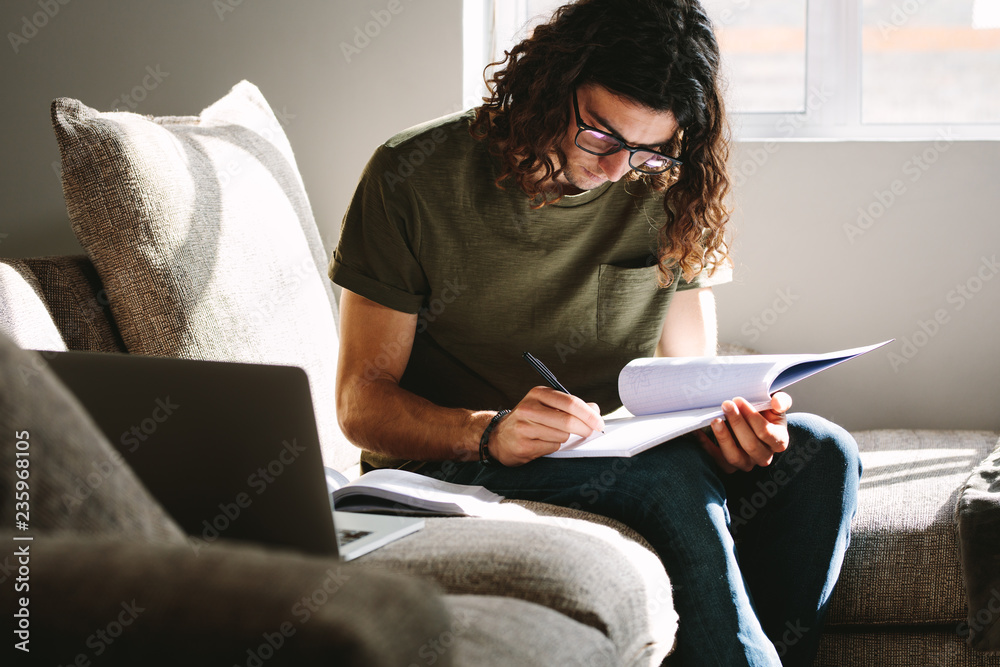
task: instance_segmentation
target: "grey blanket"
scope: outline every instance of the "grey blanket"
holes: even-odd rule
[[[960,554],[968,598],[968,644],[975,649],[992,652],[1000,651],[1000,445],[973,472],[963,489],[956,507],[956,520]]]

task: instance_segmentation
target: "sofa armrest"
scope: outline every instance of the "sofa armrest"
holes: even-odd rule
[[[432,585],[415,579],[371,570],[358,565],[234,543],[219,544],[198,553],[186,545],[154,546],[145,543],[83,539],[79,536],[39,536],[32,542],[13,542],[8,531],[5,544],[29,545],[30,591],[22,593],[28,603],[31,657],[56,664],[147,665],[356,665],[360,667],[408,665],[418,660],[418,649],[450,629],[450,619],[443,601]],[[438,664],[449,664],[450,654],[439,655]]]
[[[610,639],[616,649],[618,665],[658,665],[673,646],[678,622],[669,579],[658,557],[642,544],[624,536],[619,530],[568,514],[552,516],[539,515],[519,504],[504,503],[502,510],[487,518],[427,518],[425,528],[403,540],[392,543],[360,558],[359,564],[433,580],[451,595],[508,596],[545,606],[583,625],[594,628]],[[537,503],[532,506],[546,512],[545,506]]]
[[[970,646],[981,651],[1000,652],[1000,541],[1000,444],[986,459],[976,467],[962,489],[955,509],[959,551],[968,603],[967,623]]]

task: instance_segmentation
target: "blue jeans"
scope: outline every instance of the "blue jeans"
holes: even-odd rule
[[[452,482],[481,485],[509,498],[542,501],[613,517],[644,535],[657,552],[672,580],[675,605],[680,618],[675,656],[684,665],[785,665],[810,665],[815,655],[827,606],[849,542],[851,520],[855,514],[861,466],[855,441],[844,429],[812,414],[789,414],[790,447],[767,467],[725,475],[692,437],[682,437],[629,458],[538,459],[519,468],[484,467],[477,463],[442,462],[425,465],[419,472]]]

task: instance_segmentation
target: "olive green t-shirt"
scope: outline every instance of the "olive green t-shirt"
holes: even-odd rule
[[[728,270],[687,282],[676,276],[668,288],[659,287],[656,262],[657,228],[666,222],[661,195],[649,192],[642,182],[614,182],[535,210],[517,186],[497,187],[499,161],[468,130],[474,115],[470,110],[409,129],[379,147],[367,165],[343,222],[339,243],[330,262],[329,275],[340,286],[387,307],[419,315],[413,350],[400,386],[439,405],[477,410],[513,408],[532,387],[545,383],[521,357],[526,350],[540,358],[571,393],[598,404],[605,413],[620,407],[616,381],[621,368],[633,358],[653,355],[669,303],[676,291],[729,281]],[[367,455],[362,458],[374,466],[399,464]]]

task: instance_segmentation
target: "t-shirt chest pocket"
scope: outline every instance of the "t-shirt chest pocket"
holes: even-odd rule
[[[660,336],[663,319],[676,287],[676,280],[667,288],[660,287],[658,281],[658,267],[654,265],[637,268],[627,268],[603,263],[599,268],[597,306],[597,338],[607,344],[651,355]]]

